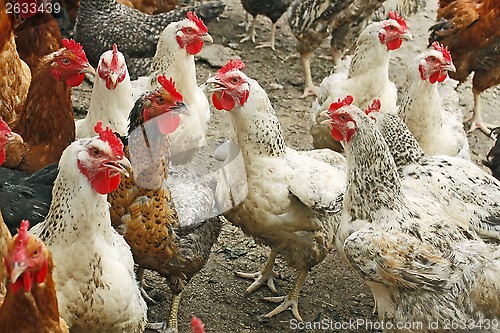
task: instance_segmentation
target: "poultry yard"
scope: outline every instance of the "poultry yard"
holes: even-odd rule
[[[267,287],[262,287],[252,294],[246,296],[245,291],[251,281],[235,277],[234,271],[257,271],[267,257],[268,249],[260,246],[244,235],[240,229],[225,223],[208,262],[203,270],[195,276],[184,292],[179,315],[179,332],[190,332],[190,315],[196,315],[203,320],[207,332],[291,332],[295,328],[292,314],[288,310],[270,319],[261,317],[275,307],[262,298],[273,294]],[[275,53],[270,49],[254,49],[252,42],[238,43],[245,29],[239,25],[244,19],[245,14],[239,0],[226,0],[227,6],[223,17],[217,22],[209,23],[209,30],[216,44],[223,46],[243,59],[246,64],[245,73],[259,82],[267,92],[282,123],[287,144],[296,149],[312,149],[312,141],[308,129],[309,111],[313,98],[299,99],[303,88],[301,70],[295,46],[295,39],[286,22],[286,14],[278,23]],[[336,332],[378,332],[373,299],[370,292],[360,279],[353,273],[336,252],[332,252],[323,262],[314,268],[301,292],[299,310],[306,323],[323,321],[325,330]],[[435,21],[436,1],[428,0],[427,8],[407,20],[414,40],[403,44],[401,48],[393,52],[390,71],[391,77],[400,88],[405,78],[404,69],[412,58],[426,48],[429,26]],[[214,148],[228,137],[229,117],[223,112],[214,109],[207,138],[209,144],[204,148],[205,158],[210,158]],[[148,316],[150,321],[162,321],[169,310],[170,294],[164,295],[166,287],[163,279],[152,272],[147,272],[146,281],[155,289],[151,293],[165,296],[158,305],[150,306]],[[329,59],[329,42],[325,41],[312,63],[313,78],[317,85],[331,71],[332,63]],[[499,123],[497,114],[500,109],[500,90],[498,86],[483,93],[484,119],[492,123]],[[474,161],[479,164],[494,143],[478,130],[468,136]],[[278,294],[287,293],[292,285],[296,273],[278,258],[276,268],[282,277],[277,280]],[[74,106],[81,110],[88,106],[91,87],[87,82],[73,91]],[[468,118],[473,105],[470,80],[459,88],[460,104]],[[203,54],[197,60],[197,74],[199,84],[203,82],[219,68],[210,65]],[[270,32],[270,23],[265,17],[259,17],[257,27],[257,42],[267,40]],[[229,57],[224,51],[206,57],[214,64],[214,58],[223,64]],[[360,326],[338,326],[354,321]],[[307,329],[307,324],[305,331],[321,331],[321,329]]]

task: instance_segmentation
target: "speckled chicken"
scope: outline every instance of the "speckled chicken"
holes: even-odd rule
[[[156,15],[148,15],[132,8],[118,3],[114,0],[81,0],[76,24],[74,38],[82,43],[83,47],[88,50],[87,54],[91,64],[96,65],[102,53],[112,48],[113,43],[117,44],[127,60],[128,69],[132,79],[149,74],[148,70],[152,62],[142,60],[153,57],[160,34],[169,23],[184,19],[188,11],[193,11],[207,22],[216,18],[223,12],[225,5],[223,1],[210,1],[194,7],[187,7]],[[101,29],[95,29],[98,25]]]
[[[52,252],[55,268],[54,275],[60,315],[65,319],[72,333],[92,332],[111,333],[121,332],[142,333],[145,327],[147,307],[141,295],[135,278],[133,257],[129,247],[123,238],[111,227],[109,207],[106,194],[113,191],[119,185],[121,174],[126,175],[131,163],[124,156],[122,143],[109,128],[104,129],[99,123],[94,127],[99,136],[78,140],[69,145],[62,154],[59,164],[59,172],[54,185],[52,202],[47,217],[44,222],[33,227],[31,231],[42,239]]]
[[[240,40],[241,43],[250,39],[255,43],[255,29],[257,17],[259,15],[263,15],[269,18],[272,22],[271,33],[271,37],[268,42],[259,44],[256,48],[270,47],[273,50],[275,50],[275,39],[277,22],[290,5],[293,0],[280,0],[276,1],[258,0],[241,0],[241,3],[246,12],[248,12],[253,18],[246,36]]]
[[[486,241],[492,241],[500,244],[500,183],[473,162],[458,157],[442,156],[430,156],[426,154],[408,128],[397,115],[378,112],[380,108],[380,101],[374,101],[367,110],[367,114],[374,119],[379,130],[386,140],[389,150],[395,162],[404,189],[413,192],[417,192],[423,197],[429,196],[431,200],[436,200],[443,204],[443,210],[466,229],[473,230]]]
[[[154,270],[167,279],[168,284],[173,294],[168,322],[168,329],[177,332],[177,314],[182,292],[189,281],[206,263],[212,246],[220,233],[221,223],[218,216],[208,219],[203,218],[210,215],[214,203],[212,190],[205,186],[194,188],[187,182],[177,183],[172,187],[165,184],[167,177],[173,177],[168,172],[170,149],[169,134],[176,130],[180,121],[179,113],[186,111],[182,96],[175,88],[173,82],[162,76],[158,79],[162,87],[139,98],[129,116],[130,124],[125,152],[132,162],[131,176],[122,180],[117,190],[108,195],[111,206],[111,215],[113,226],[120,232],[131,247],[135,262],[140,266],[139,277],[141,281],[143,268]],[[201,209],[208,205],[210,212],[205,212]]]
[[[320,116],[321,111],[328,109],[331,103],[348,94],[352,95],[360,106],[365,107],[375,98],[379,98],[382,102],[384,112],[397,113],[397,90],[394,84],[389,78],[389,65],[391,50],[397,49],[402,45],[403,39],[410,40],[412,38],[405,20],[394,12],[389,12],[389,19],[371,23],[364,29],[356,40],[353,59],[347,58],[337,67],[336,72],[325,78],[320,85],[318,96],[311,109],[311,127],[310,132],[313,138],[313,147],[318,148],[328,148],[338,151],[342,150],[340,143],[332,138],[328,127],[321,122],[325,119]]]
[[[475,322],[498,319],[500,314],[500,247],[496,244],[487,244],[474,233],[462,227],[444,213],[441,202],[403,190],[396,166],[385,141],[372,120],[360,109],[350,104],[352,97],[332,104],[328,112],[333,135],[344,142],[348,167],[348,183],[343,203],[342,220],[336,236],[337,248],[356,272],[364,279],[373,294],[379,319],[395,326],[400,323],[421,323],[418,332],[434,332],[443,330],[447,322]],[[398,330],[398,332],[414,332],[415,328]],[[438,324],[438,329],[433,328],[432,323]]]
[[[439,155],[458,156],[465,159],[470,159],[469,144],[463,124],[463,114],[459,104],[459,99],[455,89],[459,82],[448,78],[448,71],[454,72],[455,68],[449,51],[436,41],[430,49],[423,52],[415,57],[408,69],[406,81],[402,94],[402,99],[398,114],[403,120],[417,140],[424,152],[430,155]]]
[[[298,308],[298,299],[301,288],[310,270],[322,261],[332,248],[335,228],[339,221],[339,216],[333,213],[337,209],[345,187],[345,159],[339,154],[330,150],[296,151],[286,146],[279,121],[266,93],[258,83],[243,73],[244,63],[240,60],[232,59],[212,77],[207,82],[214,86],[212,100],[216,109],[228,111],[244,161],[247,178],[248,194],[243,201],[223,215],[232,223],[242,228],[244,233],[252,237],[259,243],[271,247],[270,257],[259,273],[239,273],[240,277],[252,278],[256,280],[246,291],[251,292],[266,282],[274,290],[274,277],[273,266],[275,258],[279,254],[283,256],[289,266],[297,270],[298,274],[293,287],[288,296],[266,298],[282,304],[265,316],[271,317],[291,307],[295,319],[301,320]]]

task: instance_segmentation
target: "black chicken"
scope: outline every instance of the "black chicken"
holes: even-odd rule
[[[487,156],[487,160],[483,162],[484,165],[488,167],[491,171],[493,176],[498,179],[500,180],[500,126],[492,131],[492,134],[496,134],[497,136],[495,145],[494,145],[490,151]]]
[[[250,39],[255,43],[255,27],[258,14],[259,15],[263,15],[271,19],[272,23],[271,34],[271,38],[269,42],[259,44],[256,48],[270,47],[275,51],[275,44],[276,24],[279,19],[291,4],[292,0],[285,0],[269,1],[263,0],[259,1],[253,0],[241,0],[242,6],[253,18],[248,32],[244,38],[239,42],[243,42]]]
[[[55,162],[30,175],[27,175],[21,171],[0,167],[0,207],[5,223],[8,227],[12,235],[16,234],[21,221],[24,219],[29,220],[32,226],[44,221],[49,209],[52,197],[52,188],[58,173],[58,166]]]
[[[169,23],[185,19],[187,11],[193,11],[206,22],[213,20],[219,16],[225,9],[225,3],[221,1],[214,1],[206,2],[198,6],[186,7],[155,15],[148,15],[130,7],[118,3],[114,0],[81,0],[74,32],[74,38],[83,45],[90,63],[95,67],[102,53],[112,48],[115,42],[126,58],[129,72],[132,79],[148,74],[149,66],[156,51],[156,47],[160,34]]]

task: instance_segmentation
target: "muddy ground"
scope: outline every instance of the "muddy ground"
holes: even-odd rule
[[[235,271],[255,272],[267,258],[268,249],[257,245],[237,228],[226,222],[206,266],[191,282],[186,289],[181,304],[179,319],[179,332],[189,332],[190,315],[196,315],[203,320],[208,333],[249,332],[293,332],[291,312],[287,311],[271,319],[264,319],[260,316],[274,309],[275,305],[261,299],[274,294],[265,286],[248,296],[244,293],[250,282],[233,276]],[[223,19],[208,26],[215,43],[231,48],[246,64],[245,72],[264,87],[271,99],[283,126],[287,144],[296,149],[312,149],[312,141],[308,131],[309,108],[314,98],[299,99],[303,89],[301,71],[295,46],[295,40],[287,24],[286,15],[280,19],[277,34],[275,53],[270,49],[255,49],[251,42],[239,44],[240,36],[245,31],[240,25],[245,15],[239,0],[226,0],[227,6]],[[325,320],[332,325],[331,332],[375,332],[379,330],[362,325],[355,329],[333,329],[342,322],[356,321],[360,323],[377,321],[373,311],[374,303],[370,292],[363,283],[334,251],[321,264],[314,268],[302,290],[299,306],[300,313],[306,322]],[[391,67],[391,77],[400,88],[405,77],[404,68],[412,58],[426,47],[428,34],[427,29],[435,19],[436,0],[429,0],[425,10],[408,19],[410,30],[414,37],[413,41],[404,43],[402,47],[393,53]],[[208,144],[204,152],[210,155],[214,147],[226,139],[229,120],[228,114],[214,110],[208,134]],[[329,56],[329,41],[325,41],[312,63],[313,80],[318,84],[332,70],[332,62],[325,57]],[[483,94],[484,120],[498,123],[500,88],[491,89]],[[478,131],[469,136],[474,161],[480,162],[492,146],[494,142]],[[294,280],[295,272],[278,259],[275,268],[281,275],[276,284],[279,296],[288,293]],[[470,80],[459,88],[460,100],[465,116],[469,118],[472,107],[472,95]],[[167,298],[159,304],[149,308],[149,320],[161,321],[168,312],[170,295],[167,290]],[[83,109],[88,105],[90,85],[75,89],[75,107]],[[268,40],[270,29],[270,20],[261,16],[257,25],[257,42]],[[197,63],[199,83],[203,82],[217,70],[201,59]],[[155,292],[165,292],[166,288],[162,279],[154,273],[147,273],[147,281],[155,287]],[[306,331],[323,331],[319,329]]]

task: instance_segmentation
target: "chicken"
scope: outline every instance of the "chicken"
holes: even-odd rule
[[[164,13],[168,12],[177,8],[179,1],[177,0],[130,0],[132,7],[145,13],[150,15]]]
[[[240,60],[232,59],[206,82],[214,85],[212,99],[214,106],[219,110],[226,110],[230,116],[244,162],[247,176],[248,195],[241,203],[224,214],[227,219],[236,226],[241,227],[244,233],[254,238],[258,242],[271,248],[269,259],[260,272],[252,274],[238,273],[241,277],[255,278],[255,282],[246,291],[251,292],[266,282],[274,291],[274,273],[272,267],[277,254],[282,254],[288,265],[299,272],[289,296],[266,298],[271,301],[282,303],[265,317],[271,317],[291,307],[294,317],[298,320],[302,320],[298,310],[298,298],[300,290],[310,270],[316,265],[320,263],[332,248],[335,226],[339,221],[339,214],[332,214],[337,208],[345,186],[345,159],[338,153],[328,150],[321,150],[298,152],[286,146],[281,127],[267,94],[257,82],[243,73],[244,63]]]
[[[0,308],[0,332],[45,333],[70,333],[64,320],[59,317],[58,304],[53,278],[54,263],[50,251],[40,239],[28,233],[29,224],[28,220],[22,220],[19,231],[8,244],[8,252],[5,258],[5,264],[8,274],[9,287],[4,302]]]
[[[474,73],[472,80],[472,90],[474,97],[473,117],[467,121],[471,124],[470,131],[479,129],[489,136],[493,127],[482,120],[480,97],[483,91],[500,83],[500,32],[497,27],[500,10],[500,2],[496,0],[439,0],[439,7],[437,13],[437,23],[430,28],[431,33],[429,39],[429,43],[437,41],[448,47],[453,56],[456,72],[450,73],[450,77],[462,83],[468,78],[469,74]]]
[[[73,109],[71,99],[71,87],[80,85],[83,80],[86,72],[94,73],[94,69],[89,64],[81,46],[76,41],[64,39],[63,43],[65,47],[44,57],[33,73],[33,77],[27,98],[16,122],[12,125],[12,129],[24,138],[24,143],[12,143],[6,146],[7,157],[4,166],[26,172],[31,173],[59,160],[63,150],[75,139],[75,130]]]
[[[336,38],[345,35],[352,35],[347,33],[348,29],[357,22],[361,22],[372,15],[382,4],[386,0],[342,0],[338,1],[328,0],[294,0],[289,10],[289,15],[288,22],[290,27],[298,42],[297,47],[302,65],[305,84],[304,92],[302,97],[306,97],[312,95],[317,95],[318,89],[313,83],[310,66],[310,60],[315,50],[320,46],[324,39],[333,31]],[[359,25],[359,29],[363,28],[365,23]],[[336,29],[341,30],[336,33]]]
[[[198,7],[187,7],[161,14],[151,16],[118,3],[114,0],[81,0],[78,19],[75,25],[75,39],[80,42],[88,51],[88,55],[91,64],[96,65],[102,53],[112,48],[113,42],[119,46],[126,59],[130,76],[134,79],[138,76],[147,75],[150,63],[145,63],[143,58],[152,58],[156,51],[156,47],[160,34],[169,23],[178,21],[184,18],[189,11],[194,11],[206,21],[213,20],[223,12],[225,5],[223,1],[213,1],[204,3]],[[96,25],[103,29],[95,29]]]
[[[435,41],[430,50],[425,51],[416,56],[411,65],[409,66],[401,104],[398,113],[410,130],[426,154],[433,155],[442,155],[457,156],[470,160],[469,144],[463,125],[463,115],[459,107],[458,95],[454,89],[458,82],[447,78],[449,72],[454,72],[455,68],[449,50]],[[448,86],[448,96],[445,89],[438,91],[437,84],[442,82],[442,86]]]
[[[16,133],[12,132],[10,128],[6,122],[0,116],[0,166],[3,164],[6,158],[6,146],[15,142],[18,142],[23,143],[23,140],[21,136]]]
[[[205,134],[211,113],[208,100],[203,91],[197,84],[194,55],[198,54],[206,42],[214,42],[206,26],[193,12],[188,12],[187,18],[178,22],[170,23],[161,34],[158,44],[157,51],[153,60],[152,70],[148,77],[141,77],[132,83],[135,98],[139,97],[142,93],[156,89],[159,85],[157,79],[159,75],[164,75],[173,79],[179,92],[184,96],[185,101],[189,108],[189,115],[181,115],[181,121],[178,129],[170,134],[171,146],[171,162],[175,165],[184,164],[191,161],[205,142]]]
[[[193,333],[205,333],[205,331],[203,323],[200,319],[194,316],[193,316],[191,321],[192,325],[191,324]]]
[[[338,151],[342,150],[341,144],[333,139],[327,126],[321,123],[324,119],[320,115],[321,111],[326,110],[332,102],[348,94],[352,95],[360,106],[365,107],[375,98],[380,98],[384,112],[397,112],[397,90],[394,84],[389,78],[389,69],[390,51],[399,48],[402,44],[403,39],[410,40],[412,39],[405,20],[394,12],[389,12],[389,19],[369,24],[361,33],[355,43],[355,49],[352,61],[348,58],[338,67],[335,73],[327,77],[322,81],[317,98],[311,110],[311,127],[310,132],[313,138],[313,147],[318,148],[328,148]]]
[[[462,228],[451,218],[442,212],[443,206],[436,200],[431,200],[416,193],[403,192],[401,183],[396,166],[384,139],[372,120],[358,108],[350,104],[352,98],[332,104],[329,112],[332,135],[345,144],[348,169],[348,181],[342,209],[342,220],[336,234],[337,248],[352,267],[363,279],[373,293],[379,320],[386,323],[385,327],[400,327],[400,323],[421,323],[417,332],[430,332],[443,331],[447,322],[476,322],[497,319],[500,315],[500,281],[499,277],[500,263],[500,247],[496,244],[486,244],[474,233]],[[417,330],[398,329],[397,332],[413,332]],[[386,332],[395,331],[385,328]]]
[[[22,60],[25,61],[33,72],[43,57],[60,49],[63,47],[61,33],[56,20],[52,15],[59,7],[55,7],[51,2],[44,2],[40,0],[29,0],[28,2],[37,5],[40,10],[34,15],[24,20],[15,30],[17,50]],[[14,3],[20,5],[25,1],[15,0]]]
[[[490,151],[487,156],[487,160],[482,163],[489,168],[496,179],[500,180],[500,128],[497,128],[492,131],[492,134],[496,134],[497,136],[496,142],[494,146]]]
[[[8,13],[6,6],[9,0],[0,0],[0,99],[3,103],[0,103],[0,116],[5,121],[10,124],[16,119],[18,109],[21,108],[27,96],[31,80],[31,72],[28,66],[20,58],[16,48],[14,31],[14,27],[17,21],[13,13]]]
[[[2,214],[0,211],[0,257],[5,258],[7,251],[7,247],[10,240],[11,239],[11,235],[9,230],[5,224],[3,220]],[[0,310],[3,303],[7,289],[6,286],[7,277],[7,273],[5,265],[0,265]]]
[[[64,150],[59,163],[59,172],[54,185],[52,202],[46,220],[32,228],[32,232],[41,238],[52,252],[54,263],[57,268],[54,272],[54,278],[61,317],[65,319],[72,333],[87,332],[120,332],[143,333],[146,321],[146,306],[135,280],[133,258],[129,247],[124,240],[112,227],[106,194],[111,192],[119,186],[121,174],[127,175],[126,169],[130,167],[130,163],[124,156],[122,143],[109,128],[103,129],[99,122],[94,129],[100,136],[75,141]]]
[[[413,192],[417,191],[421,196],[443,203],[443,210],[466,229],[473,230],[486,241],[492,240],[500,244],[500,183],[472,162],[458,157],[442,156],[430,156],[426,154],[408,128],[397,115],[378,112],[380,108],[380,101],[375,100],[366,112],[375,121],[377,126],[387,143],[388,147],[397,167],[403,188]]]
[[[248,12],[253,18],[253,19],[248,32],[246,36],[240,40],[241,43],[250,39],[255,43],[255,27],[258,14],[259,15],[263,15],[269,18],[272,22],[271,35],[269,42],[259,44],[256,48],[270,47],[273,50],[275,50],[275,39],[277,22],[290,5],[292,0],[264,1],[246,0],[241,0],[242,5],[246,12]]]
[[[127,117],[134,104],[134,99],[132,95],[132,87],[125,60],[122,53],[118,51],[117,45],[113,43],[113,49],[105,52],[101,57],[98,65],[91,97],[88,112],[85,118],[75,122],[76,130],[76,138],[92,137],[95,133],[93,128],[97,121],[102,121],[104,126],[110,127],[121,135],[126,135],[128,123]]]
[[[163,75],[157,79],[162,86],[153,92],[144,94],[139,98],[130,114],[130,124],[125,152],[132,162],[134,174],[122,180],[117,190],[108,195],[111,206],[111,215],[113,226],[122,233],[125,239],[131,247],[135,262],[141,267],[139,276],[142,281],[142,269],[153,269],[166,278],[173,295],[168,322],[168,328],[177,332],[177,313],[182,292],[189,281],[204,265],[208,258],[212,246],[220,233],[221,223],[218,216],[205,221],[186,217],[181,218],[181,206],[189,205],[198,208],[203,205],[199,195],[200,191],[189,191],[186,184],[177,184],[176,191],[180,192],[184,202],[172,199],[176,196],[165,185],[168,169],[170,150],[169,134],[176,130],[180,121],[179,112],[184,112],[185,107],[182,96],[176,89],[172,80],[167,80]]]

